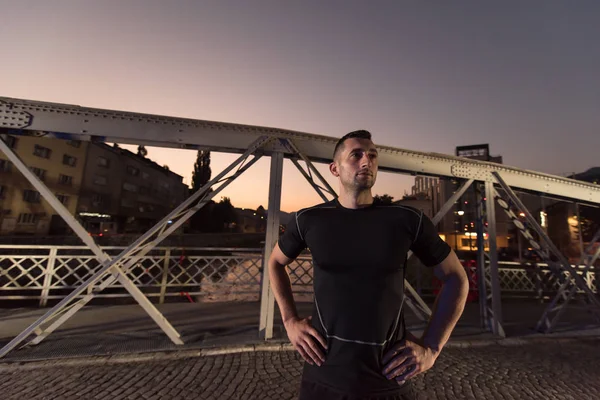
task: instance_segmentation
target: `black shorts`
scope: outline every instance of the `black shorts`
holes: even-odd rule
[[[415,400],[416,398],[411,384],[409,386],[407,393],[370,396],[364,397],[357,397],[356,395],[339,392],[333,389],[315,383],[302,380],[300,387],[300,392],[298,400]]]

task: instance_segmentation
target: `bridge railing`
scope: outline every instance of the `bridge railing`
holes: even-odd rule
[[[133,281],[153,302],[178,301],[258,301],[261,291],[262,267],[262,249],[188,247],[157,247],[137,262],[127,273]],[[81,246],[50,246],[0,245],[0,301],[22,300],[39,301],[39,306],[46,306],[49,300],[60,300],[81,284],[99,267],[99,263],[88,248]],[[500,287],[503,297],[547,298],[556,292],[560,284],[547,265],[511,262],[499,262]],[[312,301],[312,257],[308,254],[297,258],[288,268],[295,297],[300,301]],[[422,297],[434,296],[439,288],[439,281],[433,277],[431,269],[419,268],[412,262],[407,271],[406,278]],[[116,298],[129,298],[129,295],[120,283],[116,282],[97,295],[97,299]],[[464,261],[471,283],[472,295],[477,289],[476,266]],[[582,267],[578,267],[589,287],[596,292],[595,272],[581,272]],[[120,253],[125,247],[102,247],[106,253],[114,256]]]

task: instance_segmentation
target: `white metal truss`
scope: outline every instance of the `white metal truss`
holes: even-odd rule
[[[261,304],[259,331],[260,337],[266,340],[273,337],[274,309],[275,297],[270,282],[268,270],[268,261],[271,255],[273,249],[279,237],[279,217],[281,197],[283,166],[283,155],[280,151],[271,155],[271,164],[269,189],[268,212],[266,235],[263,262],[263,270]]]
[[[559,291],[545,311],[537,325],[537,329],[544,332],[548,332],[554,327],[563,311],[578,289],[584,292],[584,296],[578,298],[587,310],[595,314],[600,312],[600,301],[579,272],[587,272],[587,269],[580,271],[576,270],[550,239],[529,211],[498,173],[493,174],[509,199],[505,199],[494,189],[495,194],[498,198],[499,203],[513,222],[540,257],[546,260],[561,284]],[[527,222],[527,227],[516,217],[516,213],[512,210],[513,206],[519,212],[524,214]],[[539,237],[540,244],[529,231],[529,226]],[[555,313],[554,317],[550,319],[551,313]],[[552,260],[552,255],[557,261]]]
[[[311,161],[301,152],[291,139],[283,140],[281,141],[293,154],[290,158],[292,162],[316,191],[322,199],[326,202],[330,200],[325,194],[326,193],[335,198],[337,198],[337,194],[315,167]],[[304,160],[306,167],[306,171],[299,162],[299,159]],[[313,173],[320,180],[321,184],[317,183],[313,177]]]
[[[428,305],[423,300],[409,282],[405,278],[404,282],[405,288],[405,302],[417,317],[423,321],[428,321],[431,316],[432,312]],[[474,180],[473,179],[469,179],[449,198],[432,219],[432,223],[435,225],[439,224],[443,218],[448,212],[468,189],[473,184]],[[413,254],[410,250],[407,256],[407,260],[411,258]]]
[[[536,329],[545,333],[550,332],[554,329],[567,308],[568,303],[577,295],[578,287],[574,284],[572,280],[566,280],[561,285],[554,297],[545,310],[541,318],[538,322]],[[600,246],[597,247],[596,251],[592,253],[600,238],[600,229],[584,251],[578,266],[583,265],[583,268],[578,271],[582,276],[588,276],[591,269],[600,256]],[[597,322],[599,322],[599,314],[584,304],[589,311],[591,311]],[[587,287],[591,286],[586,282]]]
[[[327,163],[331,161],[337,138],[273,128],[169,117],[80,107],[76,106],[0,97],[0,132],[21,135],[42,135],[55,138],[144,145],[190,149],[202,149],[243,154],[236,163],[243,163],[253,151],[260,148],[262,153],[272,156],[268,227],[263,264],[267,259],[278,233],[278,214],[271,205],[279,209],[281,189],[281,177],[278,170],[282,157],[290,158],[324,200],[335,193],[311,163]],[[600,205],[600,185],[511,167],[505,165],[434,153],[420,152],[378,145],[380,171],[460,178],[485,183],[485,210],[481,206],[480,215],[487,214],[490,268],[486,268],[485,254],[480,254],[480,299],[486,323],[491,330],[500,335],[505,335],[502,328],[497,258],[496,254],[494,201],[498,194],[492,184],[500,182],[511,194],[513,188],[553,198],[575,200],[582,204]],[[178,227],[210,198],[203,191],[208,185],[191,197],[137,241],[113,259],[100,251],[88,235],[81,239],[91,248],[100,252],[96,255],[103,264],[85,283],[0,351],[0,358],[34,332],[38,335],[33,342],[40,341],[112,282],[121,281],[143,303],[147,300],[127,278],[125,274],[139,259]],[[590,296],[590,289],[583,285],[582,281],[550,242],[546,255],[553,253],[560,261],[548,263],[555,273],[586,294],[585,298],[592,304],[599,301]],[[272,333],[273,300],[268,283],[268,275],[263,267],[263,292],[261,308],[261,334],[267,337]],[[432,313],[407,281],[408,304],[419,315],[426,317]],[[170,332],[174,341],[180,340],[176,332],[161,315],[154,313],[150,303],[147,309],[163,329]],[[453,204],[448,201],[433,220],[437,223]],[[479,218],[481,223],[478,238],[482,243],[478,248],[483,249],[484,222]],[[87,289],[86,301],[68,304]],[[561,267],[571,274],[567,281],[559,272]],[[237,176],[255,161],[256,157],[237,172]],[[83,229],[75,222],[71,227],[76,231]],[[299,160],[305,161],[308,170],[302,169]],[[58,202],[51,193],[47,193],[54,203]],[[217,176],[209,185],[220,182]],[[317,184],[313,173],[323,185]],[[176,222],[168,227],[168,220]],[[569,294],[572,286],[565,287]],[[51,322],[50,327],[41,327]]]
[[[101,250],[75,219],[41,182],[8,147],[1,139],[0,148],[21,171],[33,185],[66,221],[88,247],[93,251],[102,265],[93,275],[44,315],[27,328],[0,350],[1,358],[34,333],[38,335],[29,344],[37,344],[67,320],[92,299],[95,293],[100,292],[117,280],[125,287],[175,344],[183,344],[180,336],[164,317],[126,275],[127,271],[158,244],[178,228],[219,192],[256,162],[260,157],[259,153],[246,163],[249,157],[272,140],[268,137],[260,137],[233,163],[176,208],[115,258],[111,258]],[[71,304],[74,299],[87,290],[88,294],[76,302]],[[214,192],[208,193],[209,189],[216,184],[221,184]],[[231,176],[226,176],[237,167],[239,169]]]
[[[202,148],[225,152],[243,153],[253,141],[262,136],[292,139],[299,150],[313,162],[330,162],[338,138],[273,128],[160,116],[90,108],[69,105],[0,97],[0,127],[17,130],[40,131],[49,136],[56,135],[63,138],[135,144],[192,149]],[[378,145],[380,170],[391,172],[404,172],[435,176],[457,177],[479,181],[496,182],[491,172],[500,172],[508,185],[537,193],[596,204],[600,203],[600,186],[576,180],[512,167],[500,164],[441,154],[421,152]]]
[[[500,290],[500,281],[497,255],[495,199],[492,194],[493,188],[492,183],[487,182],[475,185],[477,214],[476,226],[477,240],[477,279],[479,296],[480,314],[482,328],[491,332],[495,335],[501,337],[506,336],[503,324]],[[485,238],[487,234],[488,252],[485,247]]]

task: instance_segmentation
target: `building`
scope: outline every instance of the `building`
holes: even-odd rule
[[[91,234],[124,233],[141,233],[151,227],[187,198],[190,189],[182,182],[182,177],[142,156],[123,149],[102,143],[84,142],[37,136],[10,135],[8,130],[4,130],[2,137],[18,156],[44,183]],[[22,174],[9,162],[4,154],[0,152],[0,235],[65,235],[71,233],[70,229],[59,215]]]
[[[600,229],[600,209],[593,207],[588,207],[571,202],[557,201],[553,201],[542,210],[546,212],[547,220],[547,231],[548,235],[562,253],[571,259],[572,262],[578,262],[583,249],[587,248],[596,232]],[[600,167],[594,167],[586,171],[568,176],[568,178],[579,180],[595,184],[600,184]]]
[[[89,232],[94,234],[123,233],[138,233],[146,231],[153,226],[188,197],[189,189],[182,181],[182,177],[144,157],[121,148],[100,143],[91,143],[86,158],[77,213],[78,217]]]
[[[456,251],[473,251],[477,249],[477,204],[478,198],[474,187],[470,187],[441,220],[438,226],[438,230],[442,238]],[[459,188],[462,182],[460,180],[447,177],[435,177],[417,176],[412,191],[412,196],[419,200],[425,208],[424,198],[431,203],[431,215],[434,216]],[[502,163],[502,156],[491,156],[488,143],[480,145],[462,146],[456,148],[456,156],[497,163]],[[507,248],[511,239],[509,233],[510,223],[508,218],[502,210],[496,207],[497,248]]]
[[[10,135],[8,130],[2,130],[2,137],[15,153],[44,184],[50,189],[72,214],[76,212],[83,175],[83,167],[89,143],[72,140],[63,140],[51,139],[38,136],[22,136]],[[64,221],[33,187],[20,171],[7,159],[6,155],[0,152],[0,234],[26,234],[31,235],[60,234],[69,230]]]

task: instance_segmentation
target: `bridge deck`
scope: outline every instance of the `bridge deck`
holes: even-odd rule
[[[138,305],[89,306],[80,311],[62,327],[37,346],[13,351],[4,358],[0,363],[17,361],[131,354],[182,349],[219,348],[226,346],[263,343],[258,337],[260,302],[231,303],[170,303],[157,306],[182,335],[185,345],[181,347],[175,346],[143,311]],[[595,336],[600,336],[600,328],[585,311],[572,308],[567,312],[554,333],[545,335],[535,332],[533,324],[542,313],[546,305],[528,301],[505,301],[503,305],[505,328],[509,337]],[[4,345],[42,314],[44,309],[0,310],[0,345]],[[452,337],[450,342],[483,341],[493,339],[492,335],[479,328],[479,312],[477,303],[469,303]],[[279,314],[275,314],[274,343],[287,342]],[[425,326],[408,310],[405,318],[410,329],[418,332]],[[309,315],[312,303],[299,303],[298,307],[302,316]]]

